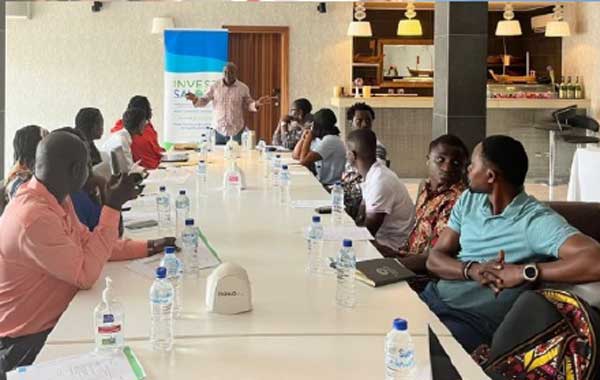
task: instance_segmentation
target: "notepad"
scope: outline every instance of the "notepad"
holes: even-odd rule
[[[86,353],[62,358],[25,367],[20,367],[12,371],[7,374],[7,380],[126,380],[141,380],[146,377],[146,373],[133,352],[129,347],[125,347],[122,352],[114,354],[108,354]]]

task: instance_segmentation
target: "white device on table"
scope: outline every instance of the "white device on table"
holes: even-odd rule
[[[209,311],[221,314],[236,314],[252,310],[251,293],[251,289],[249,279],[246,270],[234,263],[222,263],[211,273],[207,279],[206,304]]]

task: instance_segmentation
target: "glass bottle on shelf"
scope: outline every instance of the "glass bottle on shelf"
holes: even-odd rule
[[[559,94],[558,95],[559,99],[565,99],[566,97],[566,87],[565,80],[564,76],[561,76],[560,84],[558,86],[559,90]]]
[[[566,90],[566,98],[569,99],[574,99],[574,85],[571,79],[571,75],[570,77],[569,75]]]
[[[577,75],[576,80],[574,87],[574,98],[577,99],[581,99],[583,98],[582,93],[582,87],[580,83],[579,76],[578,77]]]

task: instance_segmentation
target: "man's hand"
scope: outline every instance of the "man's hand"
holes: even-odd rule
[[[266,104],[270,104],[272,100],[275,97],[267,96],[261,96],[256,102],[256,106],[261,106]]]
[[[164,238],[152,240],[148,240],[148,256],[151,256],[160,253],[168,246],[175,246],[175,237],[166,237]]]
[[[107,184],[105,190],[105,198],[104,203],[115,210],[120,211],[123,204],[128,201],[136,198],[141,192],[141,188],[138,186],[140,174],[121,174],[118,176],[113,176]]]
[[[186,99],[193,102],[194,104],[198,99],[198,98],[195,94],[191,93],[188,92],[185,96]]]
[[[496,260],[485,263],[479,268],[479,275],[481,279],[480,283],[491,288],[498,295],[503,289],[516,287],[525,282],[522,272],[523,270],[523,265],[505,264],[505,252],[501,250]]]
[[[288,124],[295,120],[296,119],[292,116],[290,115],[286,115],[281,118],[281,123]]]

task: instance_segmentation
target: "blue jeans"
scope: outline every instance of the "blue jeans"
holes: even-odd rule
[[[216,145],[224,145],[229,141],[229,137],[221,134],[215,130],[216,136],[215,141]],[[240,145],[241,143],[241,136],[243,132],[243,128],[239,133],[233,136],[233,139],[239,143]]]
[[[469,354],[482,344],[491,344],[492,338],[497,326],[486,318],[464,311],[452,308],[445,304],[440,298],[434,283],[430,283],[420,295],[420,297],[438,317],[450,331],[454,337],[463,347]]]

